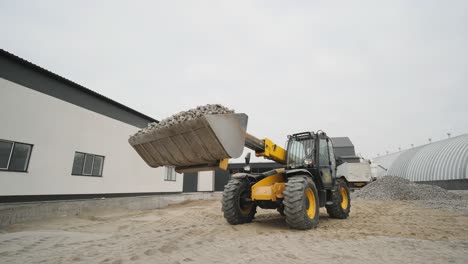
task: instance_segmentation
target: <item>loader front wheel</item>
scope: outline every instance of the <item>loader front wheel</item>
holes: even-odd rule
[[[334,194],[332,204],[326,206],[327,212],[331,218],[341,219],[345,219],[349,216],[351,204],[350,195],[349,189],[346,183],[343,180],[339,179],[337,181],[337,189]]]
[[[279,212],[281,216],[285,216],[284,209],[284,207],[278,207],[277,210],[278,214]]]
[[[319,201],[317,189],[313,181],[306,176],[297,176],[295,177],[291,177],[286,184],[285,192],[283,192],[284,196],[283,202],[284,206],[284,213],[286,217],[286,223],[290,228],[304,230],[317,227],[319,223]]]
[[[251,188],[248,180],[244,179],[231,179],[225,187],[223,194],[222,203],[222,208],[224,216],[228,223],[234,225],[239,224],[248,223],[252,221],[256,212],[256,207],[255,203],[251,199]]]

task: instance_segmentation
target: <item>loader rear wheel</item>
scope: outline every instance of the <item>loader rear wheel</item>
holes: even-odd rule
[[[304,230],[314,228],[319,224],[319,201],[317,189],[313,181],[306,176],[297,176],[295,177],[291,177],[286,184],[285,192],[283,192],[284,196],[283,202],[284,206],[284,213],[286,217],[286,223],[290,228]]]
[[[256,207],[255,203],[251,199],[251,188],[249,182],[245,179],[231,179],[225,187],[223,194],[222,203],[222,209],[224,213],[224,216],[228,223],[234,225],[239,224],[248,223],[252,221],[256,212]]]
[[[349,189],[346,183],[343,180],[339,179],[337,181],[337,189],[334,194],[332,204],[326,206],[327,212],[331,218],[345,219],[349,216],[351,204],[350,195]]]

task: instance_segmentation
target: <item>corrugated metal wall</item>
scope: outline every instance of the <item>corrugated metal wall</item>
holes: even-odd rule
[[[378,157],[373,159],[373,164],[371,167],[373,176],[376,177],[385,176],[388,172],[384,169],[389,169],[393,163],[400,155],[401,154],[405,152],[406,151],[402,151],[394,153],[383,156]],[[381,167],[377,166],[375,165],[380,165]]]
[[[402,177],[414,181],[438,181],[451,180],[468,179],[468,134],[463,135],[440,141],[384,156],[373,159],[374,164],[387,165],[388,171],[376,170],[375,176],[393,175]]]

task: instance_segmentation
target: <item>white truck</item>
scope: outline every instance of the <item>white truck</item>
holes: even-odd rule
[[[337,178],[344,178],[348,184],[349,189],[355,189],[360,188],[364,186],[373,181],[373,178],[371,172],[370,164],[364,161],[364,162],[355,163],[351,163],[347,162],[343,163],[337,167]]]
[[[372,176],[370,163],[369,161],[359,157],[355,153],[354,146],[348,137],[332,137],[333,146],[337,162],[337,168],[336,177],[345,179],[350,189],[355,189],[360,188],[366,185],[374,180]]]

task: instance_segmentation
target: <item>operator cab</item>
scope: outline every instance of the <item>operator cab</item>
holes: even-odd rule
[[[313,132],[305,132],[301,133],[295,134],[288,136],[287,153],[287,167],[291,169],[300,168],[313,168],[315,163],[315,144],[316,134]]]
[[[322,131],[315,132],[304,132],[295,134],[288,136],[287,151],[287,169],[305,169],[314,175],[319,176],[325,189],[333,187],[336,175],[336,162],[334,154],[334,151],[331,139]]]

